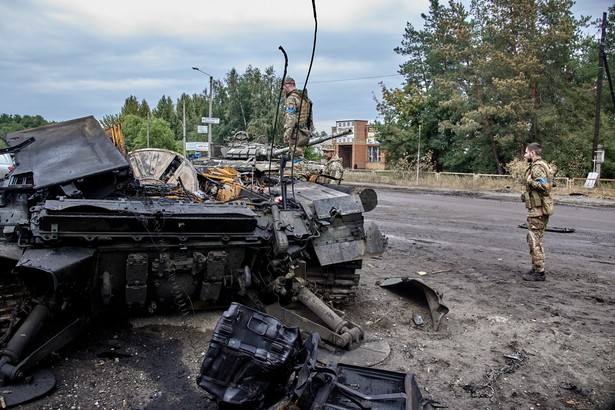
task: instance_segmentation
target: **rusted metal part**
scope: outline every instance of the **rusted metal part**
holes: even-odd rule
[[[352,336],[338,334],[330,329],[326,326],[309,319],[299,311],[299,314],[294,311],[286,308],[277,303],[265,306],[265,311],[269,314],[279,319],[288,326],[296,326],[306,332],[317,332],[322,340],[329,343],[334,346],[341,348],[347,348],[349,345],[349,340],[351,343]]]
[[[306,287],[302,287],[296,296],[297,300],[307,307],[313,313],[330,329],[335,333],[341,336],[342,340],[344,341],[344,345],[339,347],[347,347],[354,343],[359,342],[363,337],[363,332],[361,328],[349,321],[342,318],[328,306],[317,296]]]
[[[105,129],[105,132],[109,137],[114,144],[122,154],[125,158],[128,155],[122,130],[121,123],[118,122],[109,128]]]
[[[421,290],[425,297],[431,314],[434,330],[437,330],[443,317],[449,312],[449,308],[442,304],[440,295],[422,280],[407,277],[403,278],[400,277],[396,278],[387,278],[377,283],[381,287],[390,289],[406,295],[407,296],[413,288]]]

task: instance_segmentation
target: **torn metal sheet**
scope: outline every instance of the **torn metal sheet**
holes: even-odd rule
[[[37,189],[58,185],[63,186],[87,177],[122,171],[129,171],[130,165],[107,136],[94,116],[90,116],[34,129],[15,132],[7,134],[5,141],[10,148],[34,137],[34,141],[15,152],[16,160],[16,167],[10,177],[8,186],[19,185],[27,185]]]
[[[404,373],[363,366],[332,362],[330,366],[318,367],[316,358],[322,362],[318,346],[320,338],[317,333],[310,333],[302,340],[296,327],[289,327],[281,319],[233,302],[223,314],[215,328],[206,354],[197,377],[197,384],[208,392],[217,400],[219,407],[235,406],[276,409],[293,408],[298,410],[317,409],[347,409],[422,410],[429,401],[424,399],[412,373]]]
[[[387,278],[377,283],[379,286],[385,288],[398,291],[402,293],[407,293],[413,289],[420,289],[424,294],[431,314],[434,327],[434,331],[438,329],[441,320],[449,311],[448,307],[442,304],[440,295],[424,282],[420,279],[407,278]]]
[[[425,401],[416,382],[414,374],[343,364],[337,364],[331,368],[331,372],[322,372],[319,379],[324,382],[318,391],[310,408],[353,409],[380,409],[385,410],[394,409],[419,410],[424,408]]]

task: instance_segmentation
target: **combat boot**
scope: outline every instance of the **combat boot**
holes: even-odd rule
[[[526,281],[545,281],[546,277],[545,276],[545,272],[537,272],[533,269],[523,274],[523,279]]]

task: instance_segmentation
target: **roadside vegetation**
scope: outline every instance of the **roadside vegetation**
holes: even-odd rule
[[[344,182],[388,185],[392,186],[416,188],[428,188],[476,191],[522,192],[524,188],[523,183],[509,175],[483,174],[436,172],[420,172],[418,178],[415,172],[401,173],[394,170],[374,171],[347,170],[344,174]],[[580,195],[597,198],[615,199],[615,180],[602,181],[593,188],[585,188],[583,179],[571,181],[564,179],[557,184],[553,191],[553,195]]]

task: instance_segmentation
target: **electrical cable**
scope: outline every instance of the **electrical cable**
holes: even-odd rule
[[[299,105],[298,114],[298,121],[301,115],[302,106],[304,102],[304,96],[307,92],[307,87],[313,64],[314,59],[317,40],[318,22],[317,18],[316,5],[315,0],[311,0],[312,4],[314,23],[314,27],[313,42],[311,56],[309,66],[304,83],[304,87],[301,92],[301,100]],[[292,150],[291,161],[294,160],[298,139],[299,138],[295,138],[294,144]],[[294,178],[294,162],[291,162],[291,182]],[[294,181],[291,186],[292,198],[295,199]],[[298,133],[298,127],[293,130],[294,133]]]

